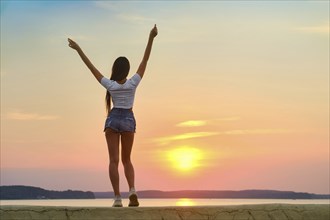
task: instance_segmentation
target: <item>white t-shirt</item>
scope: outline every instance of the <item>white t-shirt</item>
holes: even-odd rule
[[[103,86],[109,91],[112,98],[113,105],[116,109],[117,108],[129,109],[133,107],[134,100],[135,96],[135,91],[141,80],[141,79],[140,75],[136,73],[129,79],[123,84],[120,84],[113,80],[108,79],[104,77],[101,80],[101,85]]]

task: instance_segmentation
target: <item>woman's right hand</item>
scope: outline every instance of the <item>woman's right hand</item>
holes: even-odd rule
[[[69,47],[71,47],[71,48],[76,50],[80,48],[78,44],[74,41],[69,38],[68,37]]]
[[[156,37],[158,33],[158,28],[157,30],[156,23],[153,28],[150,32],[150,37],[154,38],[155,37]]]

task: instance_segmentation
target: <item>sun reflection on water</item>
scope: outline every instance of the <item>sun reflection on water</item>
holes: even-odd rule
[[[196,204],[195,202],[190,199],[186,198],[182,198],[177,201],[176,202],[176,206],[195,206]]]

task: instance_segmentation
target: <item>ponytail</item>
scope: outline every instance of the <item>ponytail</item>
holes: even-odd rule
[[[106,109],[107,115],[110,111],[111,107],[111,103],[110,98],[111,100],[111,96],[108,90],[106,93],[105,99]]]

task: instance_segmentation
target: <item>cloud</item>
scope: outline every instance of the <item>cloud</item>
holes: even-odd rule
[[[140,24],[145,23],[154,23],[154,20],[150,18],[140,15],[136,14],[127,14],[121,13],[116,16],[117,18],[123,21],[126,21],[132,23],[136,23]]]
[[[181,122],[175,125],[178,127],[198,127],[205,126],[205,125],[220,121],[236,121],[240,119],[240,117],[236,116],[231,116],[233,117],[217,118],[219,119],[209,120],[190,120]]]
[[[111,1],[96,1],[95,0],[94,5],[97,7],[107,10],[119,10],[120,6],[120,3],[119,2]]]
[[[192,132],[190,133],[186,133],[175,135],[162,137],[156,138],[155,137],[154,141],[159,143],[161,144],[165,144],[174,141],[190,139],[195,138],[199,138],[213,136],[218,135],[218,132]]]
[[[302,32],[309,33],[327,34],[329,34],[330,30],[329,29],[329,24],[325,24],[325,25],[314,26],[310,26],[300,27],[295,28],[295,30]]]
[[[54,115],[43,115],[36,113],[23,113],[19,111],[15,111],[7,114],[7,117],[12,120],[21,120],[25,121],[38,120],[55,120],[59,118],[58,116]]]
[[[176,124],[177,127],[198,127],[203,126],[207,124],[207,121],[203,120],[188,120],[190,121],[186,121]]]
[[[283,129],[242,129],[244,130],[239,129],[237,130],[231,130],[227,131],[219,132],[220,135],[238,135],[255,134],[274,134],[287,133],[291,133],[292,131],[293,130]]]
[[[170,136],[166,136],[153,139],[153,141],[158,143],[161,144],[167,144],[174,141],[187,140],[185,139],[201,138],[214,136],[221,135],[256,135],[261,134],[259,135],[270,134],[279,134],[292,133],[293,131],[294,130],[284,129],[238,129],[236,130],[232,130],[217,132],[195,132],[179,134]]]
[[[134,7],[135,5],[136,7],[137,2],[114,1],[95,1],[94,4],[97,7],[102,8],[102,9],[111,11],[118,20],[125,21],[130,23],[141,24],[146,22],[150,23],[154,23],[156,21],[155,20],[142,15],[138,13]],[[122,12],[125,11],[125,13]]]

